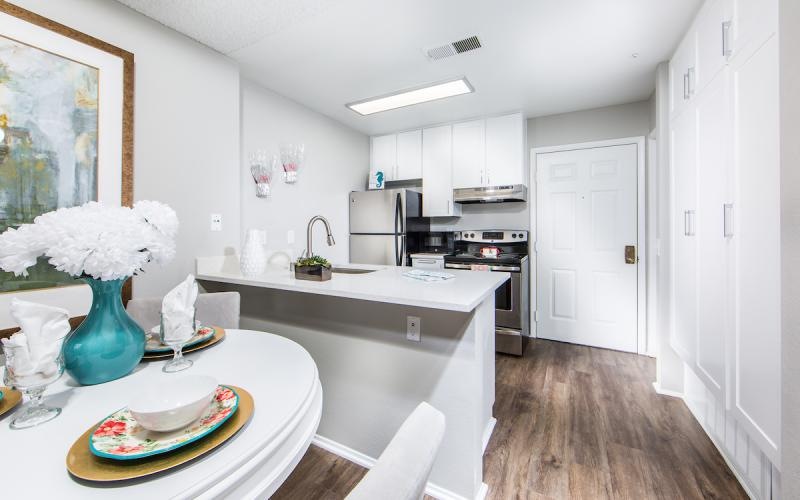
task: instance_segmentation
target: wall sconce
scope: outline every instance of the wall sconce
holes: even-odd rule
[[[304,158],[304,144],[283,143],[280,148],[281,161],[283,168],[283,176],[285,183],[290,184],[297,182],[297,175]]]
[[[250,154],[250,170],[256,185],[256,195],[260,198],[268,198],[271,194],[271,185],[272,177],[278,161],[277,156],[273,154],[271,155],[263,150],[258,150]]]

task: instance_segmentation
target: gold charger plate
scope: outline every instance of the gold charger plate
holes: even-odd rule
[[[250,419],[254,411],[254,402],[250,393],[239,387],[228,385],[239,394],[239,406],[236,412],[220,427],[204,438],[170,452],[141,459],[123,461],[98,457],[91,453],[89,446],[90,435],[97,428],[96,423],[76,440],[67,454],[66,463],[68,471],[77,478],[97,482],[111,482],[139,478],[168,470],[184,464],[213,450],[225,443],[239,431]]]
[[[201,350],[216,344],[224,339],[226,334],[224,329],[216,326],[214,327],[215,333],[211,338],[204,342],[198,343],[182,350],[183,354],[187,354],[196,351]],[[169,359],[174,356],[174,352],[166,352],[162,353],[155,353],[145,354],[142,359],[144,361]]]
[[[3,397],[0,401],[0,416],[5,414],[14,408],[19,404],[22,399],[22,395],[21,392],[12,389],[8,387],[0,387],[0,392],[3,392]]]

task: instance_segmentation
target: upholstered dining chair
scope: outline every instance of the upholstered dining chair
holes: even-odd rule
[[[422,498],[428,479],[445,431],[445,415],[426,402],[421,402],[403,423],[376,463],[348,495],[345,500],[418,500]]]
[[[196,318],[199,323],[210,326],[217,326],[227,329],[235,329],[239,328],[240,312],[240,294],[236,292],[219,292],[215,293],[199,293],[195,304],[196,310]],[[146,331],[160,323],[161,298],[136,298],[129,301],[126,308],[129,315]]]

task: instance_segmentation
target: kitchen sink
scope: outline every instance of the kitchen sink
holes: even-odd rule
[[[377,270],[357,268],[337,267],[333,267],[331,271],[332,273],[349,274],[365,274],[374,272]]]

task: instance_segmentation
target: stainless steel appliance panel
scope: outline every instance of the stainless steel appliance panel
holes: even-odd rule
[[[403,233],[407,231],[406,222],[408,218],[420,217],[420,210],[419,193],[405,189],[391,189],[354,192],[349,194],[350,224],[350,234],[388,234]]]
[[[405,235],[389,235],[371,234],[365,235],[351,234],[349,242],[350,248],[350,262],[358,264],[391,265],[402,265],[405,261]]]

